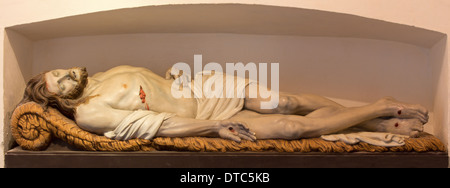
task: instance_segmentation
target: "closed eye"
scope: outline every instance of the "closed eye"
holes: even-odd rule
[[[52,71],[52,73],[55,77],[59,76],[59,72],[57,71]]]
[[[72,74],[75,79],[78,78],[76,76],[76,72],[74,71],[72,71]]]
[[[66,90],[65,89],[65,86],[62,84],[60,84],[59,87],[61,90],[62,91]]]

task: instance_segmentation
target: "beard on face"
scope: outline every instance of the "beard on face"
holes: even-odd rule
[[[74,89],[67,94],[63,95],[59,96],[64,99],[75,99],[79,98],[82,94],[87,84],[88,80],[88,73],[86,70],[86,68],[82,67],[84,68],[77,68],[80,70],[80,74],[79,78],[80,78],[77,84]],[[71,74],[70,75],[73,79],[73,75]]]
[[[80,78],[76,87],[69,93],[63,96],[53,93],[48,91],[47,84],[45,77],[47,71],[37,75],[28,81],[25,89],[24,94],[22,99],[17,106],[24,104],[28,102],[34,102],[40,105],[46,111],[48,107],[52,107],[58,109],[62,114],[71,119],[74,120],[74,115],[76,112],[76,107],[80,104],[86,101],[89,97],[85,98],[81,98],[83,92],[87,84],[88,80],[88,74],[85,68],[78,68],[80,71]],[[70,76],[73,78],[73,75]]]

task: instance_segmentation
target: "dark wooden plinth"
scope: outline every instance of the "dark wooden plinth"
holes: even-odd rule
[[[448,155],[444,152],[408,153],[403,152],[395,153],[391,152],[387,153],[370,153],[366,152],[346,153],[342,154],[338,153],[288,153],[266,152],[242,152],[222,153],[200,152],[171,152],[167,151],[147,152],[103,152],[73,151],[65,149],[58,150],[52,149],[45,151],[26,151],[17,146],[6,153],[5,160],[7,168],[34,167],[139,167],[162,168],[280,168],[339,167],[383,167],[402,168],[417,167],[448,168]]]

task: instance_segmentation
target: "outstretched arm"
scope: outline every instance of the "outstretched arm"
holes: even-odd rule
[[[99,134],[103,134],[108,137],[113,139],[124,140],[135,138],[151,139],[156,136],[175,137],[201,136],[218,137],[229,139],[239,142],[241,139],[254,140],[256,139],[254,135],[246,126],[241,123],[229,121],[202,120],[178,117],[172,114],[166,113],[159,113],[141,110],[135,111],[123,110],[115,109],[106,104],[95,101],[92,101],[87,104],[80,105],[77,109],[75,117],[78,125],[85,130]]]
[[[243,139],[252,141],[256,140],[255,134],[248,129],[245,125],[239,122],[231,121],[204,120],[185,118],[175,116],[165,120],[156,135],[160,137],[179,137],[196,136],[219,137],[232,140],[239,142]]]

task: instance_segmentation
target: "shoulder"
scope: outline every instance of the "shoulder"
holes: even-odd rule
[[[110,112],[111,107],[110,107],[105,104],[100,100],[96,100],[96,98],[91,98],[86,101],[78,106],[74,115],[76,123],[81,128],[85,130],[99,134],[103,134],[105,131],[113,129],[115,125],[110,121],[115,118],[113,118]]]
[[[76,107],[75,118],[78,122],[78,120],[84,118],[82,117],[87,117],[93,114],[103,111],[102,107],[103,108],[105,108],[105,105],[102,100],[99,100],[100,96],[101,95],[95,95],[93,96],[89,96],[85,98],[83,102]]]

